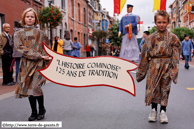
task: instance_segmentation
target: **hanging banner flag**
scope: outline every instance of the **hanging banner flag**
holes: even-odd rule
[[[120,14],[127,0],[114,0],[114,14]]]
[[[154,0],[153,12],[156,10],[165,10],[166,12],[166,0]]]
[[[106,20],[102,20],[102,29],[103,31],[108,29],[108,21]]]
[[[78,87],[103,86],[107,86],[111,87],[128,92],[129,93],[134,96],[136,96],[135,88],[135,84],[133,78],[130,73],[130,71],[137,69],[138,65],[134,63],[127,60],[123,59],[117,57],[107,56],[84,58],[77,58],[59,54],[53,51],[43,43],[43,47],[46,53],[52,57],[52,58],[49,65],[44,69],[40,70],[38,70],[42,76],[43,76],[48,80],[54,83],[66,86],[73,87]]]
[[[165,10],[166,12],[166,1],[168,0],[161,0],[160,10]]]
[[[192,9],[193,3],[194,2],[189,1],[187,4],[187,12],[190,13]]]

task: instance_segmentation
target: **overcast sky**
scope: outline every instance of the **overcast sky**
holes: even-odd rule
[[[152,27],[156,24],[152,23],[154,22],[154,12],[152,12],[153,8],[154,0],[127,0],[125,6],[124,6],[122,11],[120,15],[119,16],[119,21],[123,15],[127,14],[127,9],[126,5],[129,4],[130,4],[134,5],[133,10],[133,12],[132,13],[140,16],[142,22],[143,20],[146,31],[148,28],[146,27],[150,26]],[[100,2],[102,6],[102,8],[106,8],[107,11],[109,11],[109,15],[112,16],[113,16],[114,8],[114,0],[100,0]],[[169,5],[173,3],[175,1],[173,0],[167,0],[167,5],[166,3],[167,11],[170,12]]]

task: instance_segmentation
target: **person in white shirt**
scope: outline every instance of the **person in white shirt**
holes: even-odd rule
[[[70,38],[70,34],[68,30],[66,31],[65,32],[65,33],[63,41],[63,47],[62,45],[63,49],[63,54],[66,55],[71,56],[71,53],[72,47],[71,47],[73,43]]]
[[[137,26],[138,34],[136,36],[138,44],[139,45],[144,35],[145,27],[144,29],[143,21],[140,20],[140,16],[138,16],[138,22]],[[141,49],[141,48],[140,47],[140,49]]]

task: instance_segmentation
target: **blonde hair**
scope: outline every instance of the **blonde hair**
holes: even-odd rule
[[[22,16],[22,20],[21,23],[23,27],[26,23],[25,22],[25,17],[27,13],[28,12],[32,11],[34,13],[35,17],[35,21],[34,25],[35,27],[38,23],[39,25],[39,21],[36,11],[32,8],[28,8],[23,12]]]

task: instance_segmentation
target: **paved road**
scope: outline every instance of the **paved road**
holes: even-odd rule
[[[188,70],[184,69],[182,63],[180,66],[180,71],[178,83],[177,85],[172,84],[172,88],[169,100],[169,104],[167,110],[169,120],[169,124],[160,124],[158,118],[158,122],[150,123],[146,120],[150,111],[150,107],[145,107],[144,101],[145,89],[145,80],[140,83],[136,83],[136,91],[137,95],[135,97],[123,91],[108,87],[100,87],[78,88],[73,88],[56,85],[52,83],[45,85],[43,89],[45,96],[45,104],[47,111],[45,119],[41,121],[62,121],[63,129],[194,129],[194,91],[186,89],[189,88],[194,88],[194,67],[192,67]],[[14,97],[10,97],[0,101],[0,121],[26,121],[30,114],[30,107],[27,98],[21,99],[15,99]],[[134,72],[131,76],[135,77]]]

